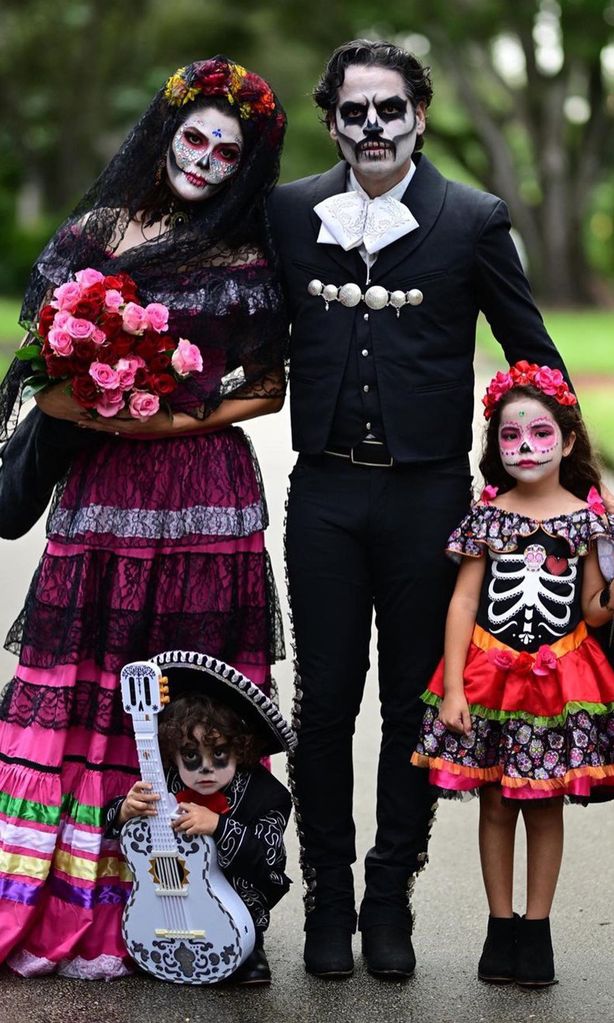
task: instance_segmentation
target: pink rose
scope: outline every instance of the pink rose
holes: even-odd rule
[[[123,310],[122,315],[123,328],[127,333],[134,334],[138,334],[143,333],[147,326],[147,318],[144,308],[133,302],[129,302]]]
[[[130,415],[137,419],[147,419],[159,411],[160,402],[158,396],[144,391],[135,391],[131,397],[129,403],[129,407]]]
[[[70,312],[65,310],[63,311],[58,311],[55,315],[53,321],[53,327],[64,328],[69,321],[72,317]]]
[[[169,312],[167,307],[160,303],[150,303],[145,308],[145,312],[148,326],[157,333],[161,333],[167,330]]]
[[[203,368],[203,363],[202,356],[197,346],[182,338],[179,341],[176,349],[171,357],[171,362],[174,369],[179,376],[186,376],[194,372],[201,372]]]
[[[104,280],[105,275],[92,268],[87,268],[78,272],[74,275],[76,280],[84,290],[94,284]]]
[[[65,328],[72,337],[76,339],[85,339],[89,338],[94,334],[95,326],[91,321],[84,319],[72,317],[66,322]]]
[[[556,669],[557,663],[557,658],[550,646],[545,644],[540,646],[536,655],[532,670],[535,675],[544,676]]]
[[[99,345],[103,344],[106,340],[106,335],[103,330],[99,328],[95,328],[92,334],[91,339],[95,345]]]
[[[129,390],[134,386],[136,370],[139,367],[133,364],[137,363],[135,358],[122,358],[117,361],[115,366],[118,376],[118,385],[122,391]]]
[[[107,312],[118,312],[124,301],[120,291],[113,289],[106,290],[104,301],[104,307]]]
[[[555,395],[559,387],[565,383],[563,376],[560,370],[556,369],[552,369],[547,366],[542,366],[536,371],[534,379],[535,385],[544,393],[551,396]]]
[[[597,515],[606,515],[606,508],[600,494],[594,486],[591,486],[586,499],[590,510]]]
[[[124,406],[124,400],[123,395],[120,389],[110,389],[104,391],[97,400],[94,407],[100,415],[106,418],[114,417]]]
[[[49,332],[48,337],[48,341],[49,345],[56,354],[56,355],[65,357],[70,356],[73,352],[73,339],[69,333],[65,330],[60,328],[52,327]]]
[[[483,489],[479,499],[483,503],[487,503],[493,500],[497,496],[498,492],[498,487],[490,485],[486,485]]]
[[[503,671],[509,671],[514,663],[515,659],[514,655],[510,650],[496,648],[492,648],[488,652],[487,656],[489,661],[499,669]]]
[[[54,290],[53,294],[55,301],[50,304],[61,310],[72,311],[80,299],[82,291],[81,286],[75,282],[67,282]]]
[[[119,388],[119,375],[115,369],[105,363],[93,362],[89,368],[89,374],[97,386],[103,390],[109,390],[113,391]]]

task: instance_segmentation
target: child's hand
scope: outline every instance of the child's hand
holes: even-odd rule
[[[212,836],[219,821],[219,815],[206,807],[191,803],[178,803],[178,810],[182,811],[181,816],[172,823],[173,830],[185,832],[186,836],[201,835]]]
[[[126,823],[129,819],[139,816],[154,816],[157,812],[155,804],[159,799],[159,795],[152,791],[152,786],[149,782],[138,781],[133,786],[128,793],[121,806],[119,814],[119,820],[120,824]]]
[[[466,699],[462,694],[457,695],[452,694],[445,696],[440,706],[438,716],[440,721],[450,730],[459,733],[468,735],[472,728],[471,717]]]

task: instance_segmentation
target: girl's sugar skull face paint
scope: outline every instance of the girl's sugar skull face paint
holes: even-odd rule
[[[233,117],[210,107],[204,107],[188,115],[174,136],[167,155],[167,174],[170,187],[179,197],[191,201],[200,201],[210,197],[238,171],[243,147],[243,142],[239,122]]]
[[[194,730],[194,741],[190,740],[183,745],[176,756],[176,765],[180,778],[187,788],[205,794],[212,794],[226,787],[233,780],[237,766],[236,758],[231,754],[228,744],[223,736],[218,736],[211,745],[203,745],[204,728],[197,726]]]
[[[521,398],[510,402],[503,408],[498,434],[500,456],[503,466],[509,475],[516,479],[529,482],[538,481],[558,470],[563,456],[571,451],[575,438],[573,434],[564,445],[560,428],[547,407],[535,399]]]

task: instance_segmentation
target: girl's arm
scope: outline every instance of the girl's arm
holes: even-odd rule
[[[455,588],[450,604],[446,621],[444,656],[444,698],[439,709],[439,717],[443,724],[452,731],[468,734],[471,729],[471,719],[464,691],[464,669],[478,609],[480,592],[486,565],[486,556],[478,558],[465,558],[461,564]]]
[[[606,606],[602,606],[600,602],[606,586],[605,580],[600,570],[596,548],[592,547],[585,559],[581,601],[583,617],[587,625],[595,628],[605,624],[611,620],[614,614],[614,593],[612,592]],[[614,584],[611,588],[614,592]]]

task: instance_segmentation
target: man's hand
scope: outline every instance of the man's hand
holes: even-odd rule
[[[466,699],[463,695],[450,694],[444,698],[440,706],[438,716],[440,721],[450,730],[462,734],[468,735],[472,728],[471,717]]]
[[[184,832],[187,836],[200,835],[212,836],[219,821],[219,815],[206,807],[191,803],[181,803],[177,806],[182,815],[174,820],[172,826],[174,830]]]
[[[154,816],[157,812],[155,804],[159,800],[160,796],[152,791],[152,786],[149,782],[138,781],[133,785],[122,804],[119,813],[119,823],[123,826],[129,819],[140,816]]]

